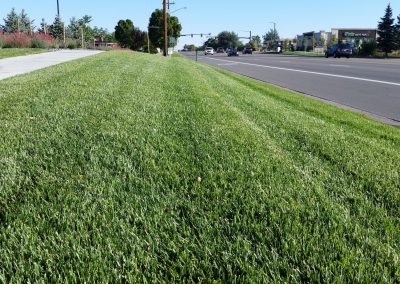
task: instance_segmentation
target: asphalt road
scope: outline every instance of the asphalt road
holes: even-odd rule
[[[242,55],[238,57],[229,57],[225,54],[216,54],[212,56],[205,56],[199,53],[199,61],[235,72],[256,79],[302,93],[336,105],[366,114],[376,119],[393,125],[400,126],[400,60],[392,59],[380,59],[340,58],[340,59],[317,57],[293,56],[264,54]],[[181,53],[192,59],[196,58],[194,53]]]

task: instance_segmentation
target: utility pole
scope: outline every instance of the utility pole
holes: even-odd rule
[[[172,5],[176,4],[172,2],[171,4],[170,0],[166,0],[169,1],[167,3],[168,13],[170,9],[170,5]]]
[[[167,56],[168,54],[168,42],[167,25],[167,0],[163,0],[163,8],[164,26],[164,56]],[[168,2],[169,4],[169,1]]]
[[[57,13],[58,17],[60,17],[59,4],[59,0],[57,0]]]
[[[63,39],[64,49],[66,46],[66,30],[64,22],[63,24]]]
[[[81,47],[83,50],[84,46],[84,28],[85,27],[81,26]]]

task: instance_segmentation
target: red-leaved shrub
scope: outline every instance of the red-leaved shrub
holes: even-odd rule
[[[53,36],[46,34],[41,33],[29,34],[31,35],[20,32],[12,33],[3,33],[0,29],[0,47],[9,48],[47,48],[51,47],[55,45],[55,40]]]
[[[18,33],[6,34],[4,35],[5,43],[4,47],[7,48],[29,48],[30,46],[30,39],[25,33],[17,32]]]

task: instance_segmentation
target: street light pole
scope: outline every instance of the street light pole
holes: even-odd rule
[[[168,43],[167,26],[167,0],[163,0],[163,8],[164,26],[164,56],[167,56],[168,54]]]
[[[187,9],[187,7],[183,7],[178,9],[177,9],[173,11],[169,12],[170,15],[178,11],[185,9]]]
[[[59,4],[59,0],[57,0],[57,11],[58,19],[60,17]]]

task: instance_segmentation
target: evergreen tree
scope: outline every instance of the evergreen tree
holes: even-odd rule
[[[14,7],[12,9],[9,14],[7,14],[6,18],[3,19],[5,23],[5,24],[3,27],[4,32],[11,33],[18,32],[19,19]]]
[[[42,18],[39,29],[38,30],[39,33],[43,33],[47,34],[49,31],[49,27],[47,23],[44,18]]]
[[[378,43],[378,47],[384,52],[386,57],[387,57],[388,53],[392,52],[395,47],[395,33],[394,20],[392,17],[392,9],[389,3],[385,11],[385,15],[381,18],[381,20],[378,24],[378,36],[379,34]]]
[[[397,22],[395,26],[395,37],[396,49],[399,50],[400,50],[400,14],[397,18]]]
[[[34,23],[33,19],[32,22],[23,8],[19,16],[19,31],[22,32],[29,33],[33,31],[35,27],[34,27],[33,23]]]
[[[59,16],[56,16],[54,21],[52,25],[50,27],[50,32],[53,36],[55,38],[59,39],[63,39],[64,33],[64,24]]]
[[[67,28],[67,33],[68,37],[75,39],[80,39],[81,35],[81,29],[80,24],[78,20],[76,17],[72,17],[70,20],[70,22]]]

